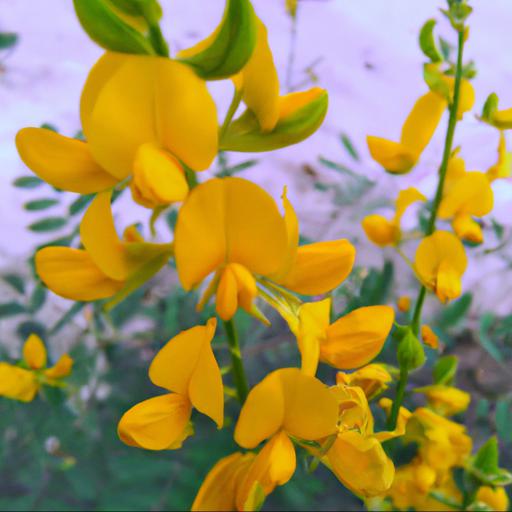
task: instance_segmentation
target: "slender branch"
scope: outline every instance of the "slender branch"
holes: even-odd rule
[[[242,91],[235,88],[234,96],[231,103],[229,107],[225,118],[219,133],[219,142],[223,138],[233,118],[237,111],[242,99]]]
[[[429,219],[428,225],[425,234],[427,236],[431,235],[436,229],[437,214],[443,196],[444,188],[449,161],[452,150],[454,135],[457,122],[457,116],[459,104],[460,92],[460,88],[462,77],[463,47],[464,49],[464,28],[458,32],[458,48],[456,70],[453,100],[450,106],[449,120],[445,140],[443,155],[439,171],[439,180]],[[397,384],[396,395],[388,421],[388,426],[392,431],[396,426],[399,410],[403,402],[408,379],[408,370],[401,368],[399,380]],[[424,285],[419,290],[411,323],[411,327],[416,337],[419,333],[422,310],[427,291]]]
[[[242,405],[245,401],[248,394],[248,384],[243,364],[237,331],[233,320],[223,322],[230,350],[232,365],[231,369],[237,393],[238,399]]]

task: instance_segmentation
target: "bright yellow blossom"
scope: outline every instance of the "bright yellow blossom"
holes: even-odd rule
[[[54,292],[60,296],[74,300],[87,301],[110,297],[123,290],[129,290],[136,283],[141,284],[159,270],[167,261],[172,253],[172,244],[145,243],[135,230],[130,229],[125,232],[125,240],[119,239],[115,227],[110,204],[111,192],[107,191],[98,194],[90,205],[80,224],[80,235],[84,249],[77,249],[66,247],[46,247],[37,252],[35,258],[36,270],[43,282]]]
[[[21,401],[28,402],[32,401],[43,384],[53,386],[60,386],[60,380],[71,373],[73,362],[72,358],[67,354],[63,354],[58,360],[54,366],[47,368],[47,352],[44,344],[40,337],[35,334],[31,334],[25,342],[22,351],[23,358],[19,365],[13,365],[4,362],[0,362],[0,396]]]
[[[421,337],[424,343],[432,349],[437,350],[439,346],[439,338],[435,333],[430,326],[425,324],[421,326]]]
[[[145,206],[155,206],[183,200],[189,191],[181,162],[196,171],[207,169],[217,154],[217,121],[216,108],[204,82],[186,65],[167,58],[106,52],[92,69],[83,90],[81,101],[81,120],[86,142],[62,136],[47,129],[25,128],[18,133],[16,140],[19,153],[26,164],[41,178],[57,188],[85,194],[103,191],[133,175],[132,190],[135,199]]]
[[[426,197],[415,188],[411,187],[400,191],[395,203],[396,208],[395,215],[391,221],[381,215],[375,214],[367,216],[363,219],[362,224],[364,230],[369,239],[374,243],[382,247],[389,245],[397,245],[401,239],[400,222],[403,215],[409,206],[418,201],[426,201]]]
[[[388,388],[388,384],[392,382],[392,377],[385,364],[373,363],[365,366],[351,373],[338,372],[336,376],[337,385],[342,384],[349,386],[361,387],[368,400],[373,399]]]
[[[507,493],[503,487],[498,487],[494,488],[487,486],[481,486],[478,490],[476,496],[476,501],[484,504],[488,506],[492,510],[498,512],[506,512],[509,508],[509,501]]]
[[[118,426],[118,434],[122,441],[129,445],[152,450],[175,449],[181,447],[182,442],[192,433],[189,423],[193,407],[213,420],[221,429],[224,418],[224,392],[220,371],[211,347],[211,342],[214,336],[216,327],[216,319],[212,318],[203,326],[197,326],[182,332],[170,340],[155,356],[149,370],[149,377],[154,384],[171,392],[148,399],[134,406],[123,415]]]
[[[454,415],[466,410],[470,402],[471,398],[470,394],[453,386],[449,386],[436,384],[414,389],[415,391],[424,394],[427,399],[429,407],[438,414],[446,417]]]
[[[456,298],[461,294],[461,278],[467,267],[467,259],[463,245],[457,237],[447,231],[437,231],[422,240],[417,248],[415,260],[415,271],[425,286],[435,292],[439,299],[443,303]]]
[[[284,195],[285,216],[281,216],[273,199],[261,188],[249,181],[237,178],[210,179],[194,189],[180,210],[176,226],[174,245],[178,274],[184,289],[189,290],[197,286],[210,274],[214,274],[200,305],[216,293],[216,311],[223,320],[228,320],[233,316],[239,306],[249,312],[254,312],[254,300],[258,292],[258,281],[269,280],[295,292],[309,295],[325,293],[339,285],[351,271],[355,254],[353,247],[346,239],[298,246],[298,222],[292,207]]]
[[[497,163],[492,166],[487,170],[486,174],[488,178],[491,183],[497,179],[507,178],[511,176],[512,170],[512,154],[507,151],[506,144],[505,136],[502,130],[500,130],[499,142],[498,149],[498,158]]]

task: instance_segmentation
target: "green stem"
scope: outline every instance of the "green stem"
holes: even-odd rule
[[[458,48],[453,101],[450,106],[449,119],[445,140],[443,155],[439,171],[439,180],[428,223],[425,235],[428,236],[435,232],[438,211],[443,195],[449,160],[452,152],[453,141],[457,122],[457,115],[459,104],[462,75],[463,52],[464,44],[464,27],[458,33]],[[393,402],[392,409],[388,422],[388,429],[393,430],[396,426],[399,410],[403,402],[406,387],[408,378],[408,370],[401,368],[399,380],[397,384],[396,396]],[[411,328],[417,337],[420,329],[422,309],[426,295],[426,287],[422,286],[419,291],[415,306],[411,323]]]
[[[229,107],[225,118],[219,133],[219,141],[221,141],[225,134],[233,118],[237,111],[242,99],[242,91],[235,88],[235,92],[231,103]]]
[[[149,39],[151,43],[156,54],[163,57],[169,57],[169,48],[164,38],[158,23],[149,23]]]
[[[232,361],[232,365],[231,369],[237,393],[238,399],[242,405],[247,397],[249,388],[243,364],[237,331],[233,320],[223,322],[226,333]]]

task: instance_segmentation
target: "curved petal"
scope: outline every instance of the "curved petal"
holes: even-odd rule
[[[89,147],[86,143],[79,140],[63,136],[49,129],[37,128],[24,128],[16,134],[16,146],[23,161],[32,171],[49,184],[59,189],[84,194],[95,193],[112,187],[117,184],[118,179],[111,175],[96,163],[91,154]]]
[[[322,360],[339,369],[352,369],[365,365],[378,355],[392,327],[394,319],[394,309],[388,306],[371,306],[357,309],[340,318],[328,327],[326,339],[320,346],[320,356]]]
[[[382,247],[396,244],[400,238],[400,230],[396,223],[387,219],[381,215],[375,214],[365,216],[362,222],[362,226],[369,240],[375,244]]]
[[[71,373],[74,362],[72,358],[67,354],[63,354],[57,361],[53,367],[47,369],[44,373],[47,378],[52,379],[57,379],[62,378],[67,376]]]
[[[218,132],[216,108],[204,82],[187,66],[171,59],[151,56],[123,55],[123,62],[110,76],[97,93],[89,120],[84,126],[84,131],[96,160],[113,175],[122,180],[131,173],[137,150],[144,143],[154,143],[167,150],[195,170],[207,169],[216,155]]]
[[[268,275],[277,271],[286,255],[287,237],[284,222],[273,199],[263,189],[251,182],[240,178],[210,179],[193,190],[180,210],[175,231],[175,247],[176,261],[179,277],[185,289],[190,289],[223,263],[239,263],[253,273]]]
[[[410,187],[400,191],[395,202],[396,208],[395,217],[395,221],[399,222],[401,218],[410,205],[420,201],[423,202],[427,201],[426,197],[414,187]]]
[[[351,271],[355,260],[355,247],[347,240],[341,239],[332,241],[319,242],[301,246],[297,250],[296,257],[294,262],[286,276],[278,282],[290,290],[305,295],[317,295],[329,292],[341,284]]]
[[[372,136],[367,136],[367,142],[368,148],[373,159],[381,165],[387,171],[391,173],[398,174],[408,173],[416,163],[420,155],[403,144],[378,137]]]
[[[475,244],[483,243],[483,232],[481,227],[470,215],[466,214],[458,214],[453,218],[452,225],[453,229],[456,235],[462,240],[468,241]]]
[[[68,299],[79,301],[92,301],[110,297],[120,290],[124,286],[124,281],[114,280],[105,275],[92,260],[86,251],[64,247],[47,247],[38,251],[35,256],[36,272],[48,288],[58,295]]]
[[[169,449],[177,443],[182,443],[191,414],[191,405],[187,397],[177,394],[166,394],[143,401],[134,406],[123,415],[118,425],[118,434],[121,440],[127,445],[152,450],[160,450]]]
[[[237,281],[235,276],[229,265],[223,270],[223,271],[218,284],[216,295],[216,312],[223,321],[228,321],[234,316],[238,308],[238,290]]]
[[[33,400],[39,388],[36,376],[34,372],[2,362],[0,362],[0,396],[25,402],[29,402]]]
[[[35,334],[31,334],[27,339],[24,344],[22,352],[23,358],[29,367],[33,369],[40,369],[46,366],[47,354],[45,346],[43,342],[39,336]]]

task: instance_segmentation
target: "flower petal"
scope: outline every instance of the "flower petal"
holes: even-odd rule
[[[47,247],[36,252],[35,263],[37,273],[46,286],[58,295],[68,299],[79,301],[91,301],[111,297],[123,287],[124,282],[112,279],[105,275],[92,260],[86,251],[64,247]]]
[[[420,155],[403,144],[382,138],[373,136],[367,136],[367,142],[368,148],[373,159],[381,165],[387,171],[391,173],[398,174],[408,173],[415,164]]]
[[[216,296],[216,312],[223,321],[228,321],[234,316],[238,308],[238,289],[236,277],[228,264],[223,271],[218,284]]]
[[[362,222],[362,226],[367,236],[371,242],[382,247],[396,244],[400,237],[400,230],[396,223],[387,219],[381,215],[375,214],[365,216]]]
[[[47,352],[45,346],[43,342],[39,336],[35,334],[31,334],[27,339],[24,344],[22,352],[23,352],[23,358],[29,367],[33,369],[40,369],[46,366],[47,356]]]
[[[399,222],[405,212],[408,208],[410,206],[416,202],[423,202],[428,201],[426,197],[414,187],[410,187],[400,191],[397,198],[395,202],[396,208],[395,217],[395,221]]]
[[[326,340],[320,345],[320,356],[322,360],[339,369],[352,369],[365,365],[378,355],[392,327],[394,319],[394,309],[388,306],[371,306],[357,309],[340,318],[328,327]]]
[[[2,362],[0,362],[0,396],[25,402],[29,402],[33,400],[39,388],[36,376],[34,372]]]
[[[47,369],[44,373],[47,378],[52,379],[57,379],[62,378],[67,376],[71,373],[74,362],[72,358],[67,354],[63,354],[57,361],[53,367]]]
[[[86,143],[79,140],[63,136],[49,129],[35,128],[24,128],[16,134],[16,146],[23,161],[32,171],[49,184],[59,189],[84,194],[95,193],[112,187],[117,184],[118,179],[111,175],[96,163],[91,154],[89,147]]]

